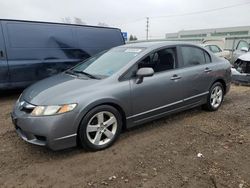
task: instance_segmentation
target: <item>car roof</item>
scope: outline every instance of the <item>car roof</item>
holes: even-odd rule
[[[183,44],[184,45],[188,45],[186,44],[198,47],[202,47],[201,46],[186,42],[172,41],[158,41],[156,42],[137,42],[129,43],[125,45],[121,46],[123,47],[134,48],[142,48],[153,49],[162,47],[166,46],[179,45]]]

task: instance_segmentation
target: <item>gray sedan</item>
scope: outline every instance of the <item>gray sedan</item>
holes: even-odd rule
[[[116,47],[93,57],[62,73],[38,82],[25,90],[16,103],[12,113],[12,118],[17,132],[21,138],[30,143],[51,148],[57,150],[80,145],[87,149],[94,151],[103,149],[112,145],[118,137],[122,129],[131,127],[166,116],[170,114],[202,105],[206,110],[213,111],[218,109],[222,103],[224,96],[230,88],[231,72],[231,67],[228,61],[217,57],[199,46],[184,43],[168,42],[149,42],[147,43],[137,43]]]

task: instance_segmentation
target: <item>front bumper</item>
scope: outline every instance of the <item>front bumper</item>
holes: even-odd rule
[[[235,83],[240,83],[250,85],[250,74],[242,73],[243,74],[238,74],[232,75],[232,81]]]
[[[53,150],[58,150],[76,146],[77,142],[77,125],[75,125],[75,121],[76,115],[73,111],[68,113],[51,116],[45,116],[35,117],[25,113],[21,111],[16,107],[11,114],[12,120],[16,130],[17,134],[24,140],[29,143],[41,146],[45,146]]]

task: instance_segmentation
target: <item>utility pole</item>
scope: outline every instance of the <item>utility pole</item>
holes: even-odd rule
[[[148,40],[149,34],[149,17],[146,17],[146,40]]]

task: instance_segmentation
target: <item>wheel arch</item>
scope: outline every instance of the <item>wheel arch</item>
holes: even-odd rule
[[[81,123],[83,119],[89,111],[90,111],[95,108],[99,106],[106,105],[112,106],[114,108],[121,114],[122,120],[122,128],[123,130],[126,129],[127,125],[126,118],[126,114],[124,109],[120,103],[115,100],[103,100],[99,101],[96,101],[92,103],[91,103],[82,109],[78,115],[77,131],[78,131]]]
[[[224,93],[225,96],[227,90],[226,86],[227,88],[225,80],[221,78],[219,78],[217,79],[212,83],[211,87],[217,82],[221,83],[223,87]]]
[[[118,110],[118,111],[121,115],[122,119],[122,129],[125,130],[127,126],[126,120],[126,116],[125,112],[122,107],[118,104],[113,102],[105,102],[107,103],[103,103],[96,106],[95,107],[103,105],[108,105],[113,107]]]

